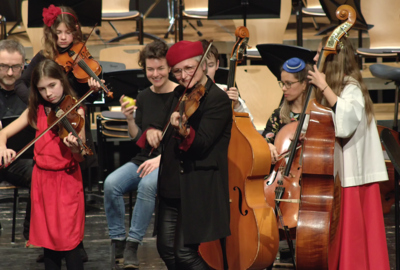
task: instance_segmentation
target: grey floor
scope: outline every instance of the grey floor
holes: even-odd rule
[[[42,252],[42,248],[25,248],[25,240],[22,235],[22,226],[25,213],[25,202],[19,203],[17,218],[16,235],[16,239],[15,244],[11,244],[12,202],[0,203],[0,220],[2,227],[0,234],[0,269],[27,270],[25,269],[40,270],[44,269],[44,263],[36,263],[36,259]],[[87,203],[84,245],[90,260],[83,265],[86,270],[111,269],[110,256],[110,241],[108,238],[108,232],[106,220],[103,207],[99,200],[92,200]],[[156,248],[155,238],[151,236],[153,220],[144,239],[144,245],[139,248],[140,269],[144,270],[151,269],[166,269],[162,261],[159,257]],[[385,216],[385,221],[386,227],[391,269],[395,269],[395,252],[394,229],[394,207],[393,205],[391,213]],[[274,265],[274,269],[284,270],[291,269],[287,264],[281,263],[277,260]],[[0,198],[8,197],[12,197],[12,191],[6,191],[2,190],[0,193]],[[26,191],[20,191],[22,197],[26,196]],[[128,227],[128,214],[126,220]],[[66,269],[64,264],[62,269]],[[286,243],[281,242],[282,246]]]

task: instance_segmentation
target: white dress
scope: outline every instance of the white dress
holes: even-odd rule
[[[362,185],[364,184],[388,180],[387,170],[385,164],[377,127],[374,118],[368,126],[364,108],[365,104],[363,94],[357,81],[350,77],[345,77],[350,82],[345,87],[337,101],[335,113],[333,115],[335,126],[335,134],[337,138],[337,142],[335,146],[342,159],[344,168],[341,178],[342,187],[348,187]]]

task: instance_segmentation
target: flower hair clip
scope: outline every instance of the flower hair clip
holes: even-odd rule
[[[52,4],[48,7],[50,8],[43,8],[43,12],[42,14],[44,23],[49,27],[51,27],[54,23],[57,17],[62,14],[66,14],[71,15],[74,19],[77,24],[77,19],[72,13],[66,12],[62,12],[61,8],[59,7],[57,7]]]
[[[50,8],[43,8],[43,12],[42,14],[44,23],[49,27],[51,27],[56,19],[62,12],[60,7],[57,7],[52,4],[48,7]]]

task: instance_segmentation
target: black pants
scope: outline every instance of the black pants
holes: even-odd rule
[[[198,251],[199,244],[184,245],[184,243],[181,213],[181,201],[178,199],[170,199],[160,198],[159,203],[159,212],[157,228],[158,228],[157,241],[157,248],[160,255],[169,270],[208,270],[210,269],[203,259],[199,256]]]
[[[7,167],[6,169],[0,170],[0,181],[4,180],[13,185],[23,187],[30,189],[31,185],[31,180],[33,168],[33,159],[21,159],[16,160]],[[29,192],[29,196],[26,208],[26,213],[24,223],[23,225],[24,227],[23,233],[25,240],[29,240],[29,235],[30,219],[31,209],[30,190]]]
[[[44,248],[44,257],[45,269],[48,270],[60,270],[61,266],[62,258],[65,258],[66,264],[67,269],[72,270],[83,270],[83,264],[80,252],[79,251],[79,246],[74,249],[69,251],[56,251]]]

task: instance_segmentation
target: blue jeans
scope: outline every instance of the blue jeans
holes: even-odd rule
[[[125,206],[123,198],[123,194],[136,189],[137,191],[137,197],[133,212],[130,229],[127,240],[141,243],[151,219],[155,205],[155,199],[157,188],[158,168],[153,171],[149,174],[142,178],[136,172],[139,166],[131,162],[128,162],[110,174],[106,179],[104,185],[104,204],[109,230],[109,235],[111,239],[125,239],[126,235],[124,217],[125,219]]]

